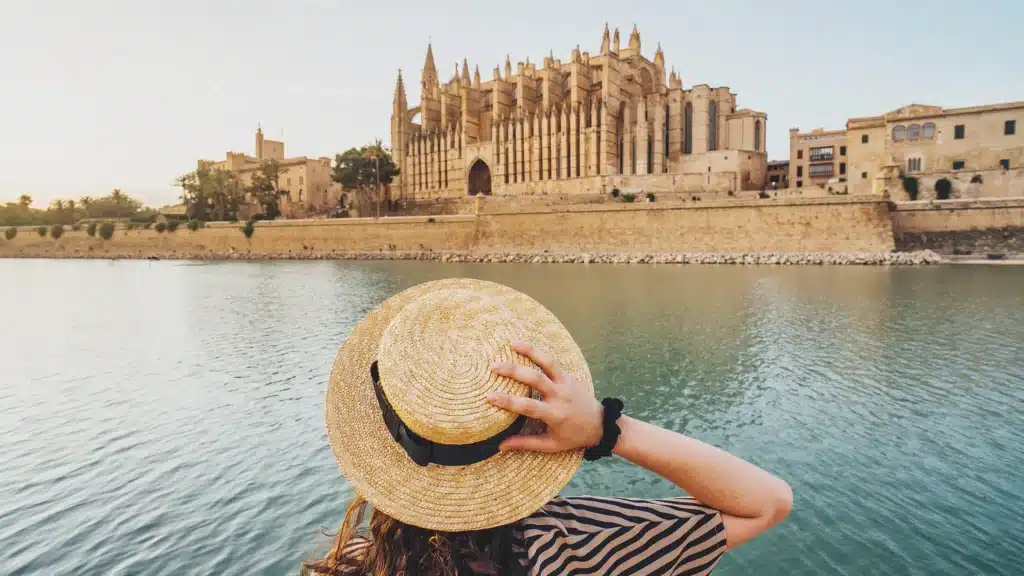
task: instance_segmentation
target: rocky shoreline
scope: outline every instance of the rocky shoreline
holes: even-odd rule
[[[47,254],[35,255],[28,253],[16,255],[21,258],[102,259],[169,260],[251,260],[256,261],[279,260],[413,260],[452,263],[534,263],[627,264],[707,264],[730,265],[883,265],[910,266],[940,264],[947,262],[942,256],[930,250],[907,252],[869,253],[772,252],[764,253],[724,253],[704,252],[668,253],[542,252],[505,252],[483,253],[447,251],[334,251],[308,250],[299,252],[244,252],[240,251],[220,252],[180,252],[137,254],[112,253],[106,254],[100,252]]]

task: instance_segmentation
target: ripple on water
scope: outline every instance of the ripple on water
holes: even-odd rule
[[[326,543],[351,495],[327,446],[322,414],[326,381],[336,350],[351,326],[383,298],[409,285],[447,275],[467,275],[503,282],[526,291],[554,310],[575,335],[588,358],[598,394],[623,396],[631,414],[725,447],[787,478],[797,492],[794,512],[786,523],[725,558],[720,574],[1010,574],[1024,563],[1024,541],[1012,537],[1024,523],[1021,408],[1024,399],[1024,270],[942,267],[926,269],[644,267],[301,262],[235,263],[0,261],[0,274],[21,281],[0,284],[0,301],[20,303],[7,309],[4,323],[20,333],[0,350],[0,431],[5,465],[0,478],[0,574],[295,574],[298,562]],[[649,496],[674,495],[673,486],[619,459],[585,466],[565,492]]]

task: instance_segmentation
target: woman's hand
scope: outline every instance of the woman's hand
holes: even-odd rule
[[[497,407],[541,421],[547,425],[546,433],[539,435],[520,435],[507,438],[500,446],[500,450],[526,450],[552,453],[595,446],[600,442],[603,430],[603,407],[590,392],[571,375],[560,368],[552,356],[525,343],[513,342],[511,347],[514,351],[531,359],[544,373],[528,367],[505,362],[496,362],[491,368],[495,374],[516,380],[531,387],[543,397],[542,401],[501,392],[492,392],[487,399]]]

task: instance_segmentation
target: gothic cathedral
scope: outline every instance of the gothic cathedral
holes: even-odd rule
[[[568,63],[548,56],[539,70],[529,59],[513,68],[507,57],[503,69],[494,68],[491,81],[482,82],[478,66],[471,76],[466,59],[447,83],[440,84],[431,45],[428,49],[420,84],[420,104],[409,106],[401,72],[395,89],[391,127],[392,149],[401,174],[394,187],[402,198],[423,199],[464,195],[577,194],[607,193],[613,188],[642,192],[726,194],[733,191],[762,189],[766,179],[765,113],[736,107],[736,96],[726,87],[713,88],[703,83],[684,90],[682,79],[673,69],[668,75],[660,44],[651,61],[642,54],[640,35],[635,26],[624,49],[620,48],[619,31],[612,38],[606,25],[598,56],[574,48]]]

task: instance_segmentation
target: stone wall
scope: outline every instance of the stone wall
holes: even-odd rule
[[[237,252],[288,254],[386,250],[420,250],[490,252],[506,251],[689,252],[887,252],[895,249],[887,203],[877,198],[823,198],[819,199],[739,200],[695,203],[688,206],[653,204],[576,205],[561,210],[470,215],[259,222],[250,241],[244,237],[238,224],[215,223],[193,232],[181,227],[176,232],[159,234],[153,230],[118,230],[110,241],[87,237],[84,231],[66,233],[61,239],[41,238],[30,228],[22,228],[14,240],[0,240],[0,256],[50,256],[142,257],[166,255],[208,257]]]
[[[900,202],[894,203],[892,211],[892,222],[897,248],[901,250],[914,250],[929,249],[946,254],[1024,253],[1024,198],[988,199]]]
[[[916,176],[918,181],[918,201],[937,199],[936,183],[944,178],[950,182],[951,199],[960,200],[995,198],[1017,198],[1024,197],[1024,170],[1016,169],[1004,170],[994,169],[992,170],[964,170],[935,172]],[[893,186],[889,193],[892,200],[899,201],[909,201],[908,192],[901,186]]]

